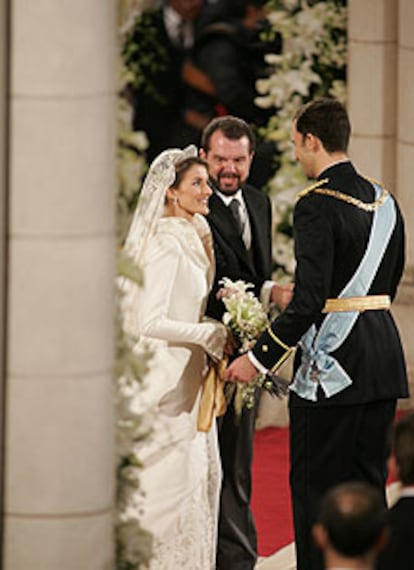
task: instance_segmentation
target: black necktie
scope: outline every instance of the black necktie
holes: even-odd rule
[[[229,207],[235,221],[238,234],[242,235],[244,227],[244,225],[241,217],[240,208],[240,201],[235,198],[233,198],[229,205]]]

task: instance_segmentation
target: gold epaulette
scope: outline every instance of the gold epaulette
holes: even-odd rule
[[[297,200],[301,199],[302,198],[311,192],[317,189],[321,186],[329,181],[329,180],[330,179],[327,178],[320,180],[313,184],[307,187],[303,190],[298,193],[297,196]]]
[[[342,192],[327,188],[320,188],[314,190],[316,193],[332,197],[338,200],[345,202],[358,208],[365,211],[370,212],[374,211],[383,205],[389,194],[387,190],[383,188],[380,197],[376,201],[369,203],[364,202],[347,194],[342,193]]]
[[[347,203],[365,211],[370,212],[374,211],[384,204],[385,201],[389,195],[389,193],[378,181],[364,177],[364,178],[370,182],[374,182],[380,186],[382,190],[382,192],[379,198],[373,202],[367,203],[342,192],[328,188],[321,188],[322,185],[330,181],[327,177],[306,188],[297,194],[297,200],[298,200],[310,193],[314,192],[321,195],[325,195]]]

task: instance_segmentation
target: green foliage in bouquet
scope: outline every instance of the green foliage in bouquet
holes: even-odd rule
[[[225,276],[220,282],[223,288],[221,298],[226,309],[223,315],[222,320],[235,337],[239,344],[239,353],[245,353],[253,346],[260,335],[269,325],[269,317],[259,300],[250,289],[254,286],[241,280],[233,281]],[[250,383],[237,383],[234,406],[237,415],[239,418],[243,408],[251,409],[256,404],[256,393],[258,389],[264,389],[274,396],[281,397],[287,394],[288,383],[275,375],[269,374],[259,374]]]

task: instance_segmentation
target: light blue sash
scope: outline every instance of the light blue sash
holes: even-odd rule
[[[351,378],[338,362],[330,354],[339,348],[349,335],[359,315],[357,310],[347,312],[332,312],[327,315],[318,332],[314,323],[303,336],[298,344],[302,350],[301,364],[290,387],[294,391],[301,397],[313,401],[317,401],[317,389],[319,384],[328,398],[340,392],[352,384]],[[365,296],[368,292],[379,267],[395,226],[396,216],[395,206],[392,198],[389,194],[384,202],[374,213],[369,241],[364,255],[356,272],[340,294],[339,298],[344,297]],[[374,185],[377,200],[383,190],[378,185]]]

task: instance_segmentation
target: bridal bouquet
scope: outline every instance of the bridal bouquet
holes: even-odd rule
[[[268,316],[260,302],[250,289],[254,286],[241,280],[233,281],[225,277],[219,282],[223,286],[220,297],[224,304],[226,309],[221,320],[230,330],[240,344],[239,353],[244,353],[254,346],[256,340],[269,325]],[[264,374],[259,374],[255,379],[248,383],[237,383],[235,402],[235,411],[241,413],[242,407],[253,408],[255,401],[255,392],[257,387],[265,389],[273,395],[280,397],[287,393],[288,383],[271,372]]]

